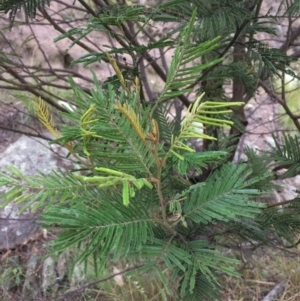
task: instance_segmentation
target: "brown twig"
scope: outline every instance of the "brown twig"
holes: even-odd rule
[[[258,86],[261,86],[265,91],[267,93],[278,103],[282,106],[288,116],[290,117],[298,131],[300,132],[300,125],[298,120],[298,116],[295,116],[286,103],[273,92],[267,85],[264,81],[260,80],[258,82]]]
[[[60,111],[64,112],[68,112],[68,110],[58,104],[50,98],[45,96],[40,93],[35,89],[32,88],[30,83],[26,82],[23,77],[18,74],[12,67],[4,66],[7,72],[10,74],[21,83],[26,86],[26,90],[34,95],[38,97],[42,97],[45,102],[46,102]]]
[[[282,281],[284,282],[279,283],[274,289],[269,292],[267,296],[262,299],[262,301],[269,301],[273,300],[276,296],[280,294],[285,290],[287,285],[286,281]]]
[[[127,268],[124,270],[120,272],[113,274],[109,276],[93,282],[87,284],[79,288],[66,293],[59,296],[48,298],[45,300],[54,300],[54,299],[58,301],[67,300],[64,298],[76,295],[81,293],[86,289],[94,286],[98,284],[109,280],[117,276],[122,275],[130,271],[132,271],[140,268],[144,266],[142,263],[141,265],[137,265],[132,267]]]

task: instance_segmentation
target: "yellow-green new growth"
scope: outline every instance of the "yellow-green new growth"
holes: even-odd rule
[[[90,177],[78,175],[74,177],[86,183],[90,183],[93,185],[98,185],[99,188],[110,187],[119,184],[123,184],[123,190],[122,194],[123,198],[123,205],[128,206],[130,202],[130,197],[135,197],[135,188],[140,189],[145,186],[152,190],[153,186],[147,179],[143,178],[138,179],[131,175],[111,169],[102,167],[96,167],[95,170],[101,172],[105,174],[109,174],[109,176],[94,176]]]
[[[95,134],[97,133],[90,130],[92,130],[93,126],[90,125],[99,121],[97,120],[99,119],[92,119],[92,117],[96,110],[96,106],[94,104],[89,107],[89,108],[82,116],[80,119],[81,133],[84,143],[84,153],[89,157],[90,157],[90,153],[87,148],[87,143],[89,142],[90,138],[94,137],[103,138],[100,136]]]
[[[55,138],[59,138],[61,136],[59,132],[55,127],[53,119],[50,113],[49,107],[45,101],[40,97],[39,98],[39,103],[33,103],[37,114],[40,121]]]
[[[214,102],[208,101],[201,103],[204,93],[197,98],[197,99],[189,108],[187,114],[183,120],[181,126],[180,134],[176,137],[172,136],[171,147],[168,154],[171,153],[177,157],[181,160],[185,159],[174,150],[182,150],[188,152],[195,152],[195,150],[190,147],[186,144],[186,140],[191,139],[205,139],[216,140],[216,138],[203,133],[199,132],[199,126],[196,124],[211,125],[226,128],[230,128],[233,124],[233,122],[228,120],[209,117],[207,115],[232,113],[232,110],[227,107],[240,106],[244,104],[243,102]]]

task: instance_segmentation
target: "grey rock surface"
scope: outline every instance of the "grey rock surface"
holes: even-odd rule
[[[53,145],[50,147],[44,140],[38,139],[34,139],[24,136],[22,136],[8,147],[1,155],[0,164],[0,172],[6,172],[6,168],[12,165],[16,166],[24,175],[31,176],[41,172],[46,174],[51,172],[53,170],[67,170],[74,165],[72,161],[65,159],[67,151],[58,145]],[[33,213],[28,210],[23,214],[19,216],[19,211],[22,206],[14,203],[11,203],[0,210],[0,250],[7,249],[5,250],[12,249],[20,245],[24,244],[30,239],[34,238],[38,233],[40,228],[35,220],[37,216],[37,212]],[[1,197],[6,191],[6,188],[0,187],[0,204],[1,204],[6,200]]]
[[[42,290],[45,296],[50,295],[51,297],[51,295],[56,292],[53,291],[55,286],[56,280],[55,263],[52,257],[48,257],[48,258],[44,260],[43,265]]]

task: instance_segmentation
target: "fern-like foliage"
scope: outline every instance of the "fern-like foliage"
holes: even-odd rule
[[[203,41],[211,39],[218,35],[225,37],[230,33],[235,32],[237,25],[241,25],[248,18],[250,18],[249,11],[243,4],[241,1],[240,3],[234,2],[218,1],[214,0],[209,2],[201,0],[193,1],[198,8],[204,8],[198,11],[199,20],[197,23],[197,33],[202,33],[197,35],[197,41]],[[204,30],[208,28],[212,30]]]
[[[300,172],[300,155],[299,136],[292,136],[287,134],[283,134],[283,139],[282,143],[273,135],[275,146],[269,145],[272,151],[264,152],[269,155],[269,160],[272,160],[271,165],[274,169],[278,169],[283,168],[287,169],[281,177],[282,178],[286,178],[294,176]]]
[[[41,122],[46,128],[55,138],[59,138],[60,136],[60,134],[55,127],[53,119],[50,113],[48,105],[40,98],[38,104],[35,103],[35,109],[38,115]]]
[[[27,22],[29,18],[35,18],[36,12],[38,10],[43,10],[46,5],[50,6],[50,0],[1,0],[0,3],[0,11],[4,11],[4,13],[8,13],[9,11],[9,17],[12,25],[15,19],[16,13],[22,9],[24,10],[24,11],[26,19]]]
[[[215,172],[207,181],[204,186],[201,184],[192,186],[192,188],[187,191],[187,200],[185,203],[183,211],[183,217],[188,218],[197,223],[208,223],[214,220],[223,220],[227,221],[237,219],[238,216],[251,217],[256,215],[264,205],[256,202],[251,202],[250,198],[261,193],[260,191],[252,188],[256,183],[267,177],[267,173],[257,177],[248,177],[252,175],[252,171],[246,164],[242,164],[238,167],[232,164],[228,164],[223,166],[220,170]],[[229,179],[223,183],[222,182],[225,177]],[[183,196],[179,194],[178,199],[181,199]],[[244,207],[248,208],[245,210],[242,208]]]
[[[219,53],[225,54],[229,46],[241,45],[241,41],[237,39],[242,36],[248,38],[248,42],[242,42],[242,46],[247,49],[244,59],[244,66],[240,71],[239,77],[250,95],[254,92],[248,91],[251,86],[249,83],[249,75],[255,78],[261,76],[265,79],[274,74],[279,75],[283,72],[289,73],[294,77],[298,76],[290,70],[289,64],[297,59],[287,55],[282,51],[278,49],[270,47],[255,38],[254,34],[260,32],[275,35],[277,23],[275,19],[283,13],[289,16],[296,15],[299,11],[298,1],[295,1],[285,13],[281,11],[282,6],[279,6],[279,10],[273,14],[269,12],[261,19],[256,14],[256,5],[259,5],[260,1],[237,1],[231,2],[225,1],[215,1],[191,0],[190,2],[198,8],[198,20],[194,29],[193,36],[195,41],[199,43],[205,41],[221,36],[221,46],[217,49]],[[223,73],[224,67],[221,65],[214,70],[217,74]],[[228,64],[227,68],[234,68],[235,62]],[[248,72],[241,72],[246,67],[248,63]],[[254,68],[249,67],[249,62],[254,63]],[[237,75],[237,72],[232,73]]]
[[[294,77],[297,75],[289,68],[287,68],[291,62],[295,62],[297,60],[292,57],[287,55],[280,50],[279,49],[266,47],[266,46],[259,42],[254,43],[247,43],[245,44],[248,50],[248,56],[249,60],[253,61],[257,66],[257,71],[259,75],[266,75],[263,73],[273,74],[281,76],[282,72],[289,74]]]
[[[292,4],[289,7],[285,13],[287,16],[298,17],[299,17],[300,11],[300,1],[298,0],[294,0]]]
[[[271,207],[266,210],[257,218],[257,222],[260,224],[262,229],[268,229],[268,231],[264,230],[266,232],[265,236],[272,237],[274,242],[284,237],[283,245],[289,247],[294,247],[299,240],[298,237],[300,230],[299,213],[300,207],[299,198],[290,201],[290,203],[285,206],[283,211],[282,208]]]
[[[56,131],[48,110],[41,101],[36,107],[40,120],[58,138],[52,142],[64,145],[82,168],[66,173],[54,172],[49,175],[40,174],[34,177],[24,177],[14,166],[0,174],[0,185],[7,187],[2,208],[13,201],[24,204],[23,211],[30,208],[43,210],[40,220],[44,227],[61,229],[58,237],[51,245],[50,253],[60,254],[70,247],[78,250],[77,261],[87,264],[91,259],[97,275],[103,271],[111,257],[116,262],[122,258],[130,257],[139,262],[140,272],[154,274],[164,285],[163,295],[171,294],[170,283],[175,280],[180,283],[179,294],[183,300],[213,300],[220,287],[218,280],[218,272],[236,275],[235,266],[237,260],[224,256],[217,248],[220,237],[234,236],[240,241],[256,241],[267,244],[273,244],[275,239],[286,239],[292,243],[300,225],[293,214],[298,211],[296,201],[281,212],[267,204],[260,201],[259,197],[271,191],[273,175],[266,167],[289,165],[284,177],[298,174],[300,153],[298,139],[284,135],[284,146],[275,140],[275,147],[265,156],[260,157],[251,150],[247,150],[248,162],[239,164],[227,163],[232,146],[221,130],[214,135],[214,129],[228,129],[234,125],[231,108],[242,105],[239,101],[229,102],[224,95],[209,99],[199,94],[180,122],[168,121],[165,104],[169,101],[190,93],[202,74],[207,79],[217,79],[222,84],[225,76],[240,79],[249,94],[254,92],[253,86],[264,68],[274,74],[284,70],[290,60],[280,52],[262,48],[253,38],[253,31],[266,31],[264,24],[255,19],[250,22],[254,12],[241,1],[229,1],[171,0],[154,8],[109,6],[90,20],[87,28],[71,30],[56,40],[75,35],[77,42],[95,30],[107,30],[107,25],[122,27],[127,21],[144,25],[151,21],[179,22],[178,26],[172,33],[180,32],[178,37],[171,39],[172,34],[149,45],[136,47],[129,42],[127,46],[101,53],[91,53],[75,61],[87,64],[106,59],[116,74],[102,86],[94,73],[94,87],[89,94],[80,89],[70,77],[70,84],[76,99],[74,109],[64,114],[65,118],[72,122],[72,126],[63,125],[60,134]],[[129,53],[134,58],[152,49],[170,46],[174,46],[175,50],[165,84],[154,105],[145,104],[141,97],[138,71],[129,68],[122,70],[113,58],[114,54]],[[247,58],[240,62],[224,62],[223,57],[230,47],[235,45],[236,39],[241,34],[249,38]],[[33,16],[36,8],[42,9],[46,2],[25,1],[13,2],[6,1],[5,11],[11,10],[13,18],[17,9],[24,6],[28,17]],[[199,175],[207,166],[212,166],[210,175],[204,182],[191,184],[187,176],[196,171]],[[197,152],[191,141],[212,139],[211,149],[202,153]],[[213,130],[208,133],[203,131],[208,127]],[[234,33],[235,41],[230,39]]]
[[[110,86],[108,90],[102,90],[95,77],[95,85],[99,88],[91,90],[92,96],[91,97],[79,89],[71,79],[71,84],[77,97],[77,102],[78,108],[71,117],[75,124],[72,130],[68,128],[62,130],[62,137],[55,141],[64,144],[73,141],[74,147],[79,155],[85,156],[90,154],[89,160],[96,166],[102,166],[120,170],[126,172],[136,170],[152,174],[151,169],[155,159],[152,151],[152,144],[151,140],[147,139],[147,134],[150,134],[151,128],[148,123],[150,120],[148,116],[149,110],[143,111],[141,107],[136,105],[138,101],[138,94],[134,93],[127,97],[125,92],[118,94]],[[128,105],[120,105],[126,101]],[[116,119],[116,114],[121,117]],[[93,98],[93,105],[90,104]],[[141,145],[140,140],[141,138],[143,142]]]
[[[70,80],[76,99],[75,109],[64,114],[74,125],[62,127],[60,135],[53,143],[65,145],[85,171],[85,175],[74,171],[67,174],[55,173],[33,177],[24,177],[14,167],[6,174],[0,174],[1,184],[7,187],[4,206],[14,200],[25,205],[22,210],[44,208],[40,222],[47,228],[60,226],[61,232],[57,240],[52,243],[51,252],[61,253],[68,248],[76,248],[80,251],[77,261],[86,263],[92,258],[97,275],[103,270],[110,256],[116,261],[127,256],[135,256],[142,264],[142,271],[154,272],[165,286],[165,294],[169,293],[165,268],[171,271],[171,279],[180,280],[180,294],[183,299],[189,296],[202,298],[209,294],[198,287],[199,283],[210,283],[213,288],[218,288],[217,270],[236,275],[234,268],[237,261],[223,256],[206,238],[200,240],[190,237],[189,223],[202,227],[217,222],[237,221],[241,218],[253,218],[261,212],[264,205],[251,200],[260,192],[253,186],[267,177],[263,174],[251,178],[251,170],[245,165],[226,165],[205,183],[192,185],[180,175],[196,165],[199,171],[208,164],[216,163],[226,156],[226,152],[209,152],[198,155],[189,143],[191,139],[216,139],[194,129],[197,124],[231,128],[232,122],[219,116],[231,114],[230,107],[242,105],[238,103],[203,101],[201,96],[191,105],[178,130],[174,133],[174,127],[159,110],[161,106],[141,106],[138,82],[128,85],[119,69],[108,56],[120,83],[121,91],[117,92],[112,85],[101,87],[94,74],[95,88],[88,94],[84,92]],[[211,64],[207,63],[195,68],[185,67],[186,63],[213,50],[217,41],[204,43],[199,46],[191,45],[191,31],[196,15],[195,10],[189,24],[183,31],[160,100],[164,100],[183,93],[185,88],[196,75],[189,76],[189,72],[195,74]],[[37,107],[41,121],[50,128],[55,128],[47,111],[42,102]]]
[[[50,175],[40,174],[34,177],[25,177],[13,166],[7,169],[8,173],[1,173],[1,178],[0,185],[8,188],[7,192],[1,196],[6,201],[0,204],[2,208],[13,201],[19,204],[26,202],[26,204],[21,211],[21,213],[31,207],[31,209],[36,210],[39,208],[48,208],[52,206],[54,202],[63,202],[67,200],[71,200],[74,192],[79,194],[79,181],[74,178],[70,175],[55,172]]]
[[[103,270],[107,263],[109,257],[113,252],[114,260],[118,261],[121,258],[125,258],[130,253],[141,250],[148,241],[152,241],[155,233],[163,232],[157,228],[153,219],[151,219],[148,212],[134,205],[126,207],[122,204],[122,198],[116,195],[114,202],[104,197],[98,203],[98,205],[90,206],[83,202],[76,202],[76,206],[69,208],[65,207],[53,207],[46,212],[41,218],[44,225],[48,227],[56,223],[59,218],[60,224],[63,231],[59,237],[52,245],[54,251],[62,252],[68,247],[80,247],[85,240],[84,249],[78,259],[79,262],[84,261],[88,258],[94,258],[95,270],[97,273]]]
[[[179,44],[176,50],[167,75],[166,84],[162,92],[157,100],[157,104],[158,104],[167,99],[173,98],[191,91],[190,85],[193,84],[198,77],[200,72],[222,61],[222,59],[217,59],[204,64],[199,64],[192,66],[186,65],[192,62],[217,48],[219,45],[219,38],[199,44],[191,44],[191,35],[196,16],[196,12],[195,10],[188,28],[183,30],[179,38]]]

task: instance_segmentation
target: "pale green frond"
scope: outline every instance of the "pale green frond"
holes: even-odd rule
[[[30,208],[34,211],[41,208],[45,209],[50,208],[53,204],[62,203],[71,199],[84,187],[80,185],[80,181],[76,180],[71,174],[66,174],[62,172],[53,172],[47,175],[41,173],[35,176],[26,176],[20,175],[18,170],[14,167],[8,168],[9,174],[0,173],[0,186],[6,187],[7,191],[0,197],[6,200],[0,205],[1,209],[11,202],[15,202],[18,204],[24,203],[24,206],[20,212],[21,213]]]
[[[203,133],[203,125],[212,125],[217,127],[221,127],[230,129],[234,122],[226,119],[221,119],[213,117],[207,117],[210,116],[219,115],[231,113],[233,111],[228,107],[233,106],[239,106],[243,104],[242,102],[213,102],[209,101],[201,102],[204,95],[203,93],[195,102],[195,103],[190,106],[186,116],[182,121],[180,133],[177,137],[172,136],[171,147],[169,151],[166,156],[167,156],[171,153],[182,161],[185,158],[177,151],[186,152],[194,152],[196,151],[186,144],[186,141],[190,139],[205,139],[216,140],[216,138]]]
[[[193,84],[198,77],[201,71],[214,65],[223,60],[224,59],[217,59],[204,64],[198,63],[193,66],[186,65],[198,59],[217,48],[219,45],[219,38],[199,44],[192,44],[191,39],[192,30],[194,26],[196,15],[196,11],[195,9],[189,24],[182,32],[179,38],[179,43],[176,49],[168,72],[165,86],[157,101],[157,105],[168,99],[176,97],[192,90],[193,89],[188,86]]]
[[[95,185],[101,189],[106,188],[113,186],[114,187],[118,185],[122,185],[123,189],[122,194],[123,192],[123,204],[128,207],[131,197],[132,199],[135,195],[136,190],[141,190],[144,186],[149,189],[153,189],[153,184],[145,178],[137,178],[129,174],[106,168],[100,167],[95,167],[95,171],[99,172],[101,175],[90,176],[86,176],[76,175],[75,178],[81,181],[86,184]]]

